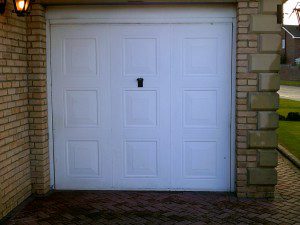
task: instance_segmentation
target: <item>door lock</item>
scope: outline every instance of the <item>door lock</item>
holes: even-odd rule
[[[144,79],[142,78],[137,78],[138,86],[139,88],[143,87],[143,85]]]

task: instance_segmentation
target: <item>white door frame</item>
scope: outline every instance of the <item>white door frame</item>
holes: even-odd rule
[[[66,10],[65,7],[51,7],[47,8],[46,19],[46,35],[47,69],[47,92],[48,114],[48,128],[49,138],[48,142],[49,148],[50,174],[50,188],[55,190],[55,172],[54,149],[53,126],[52,84],[51,57],[51,25],[58,24],[144,24],[188,24],[211,23],[228,23],[232,24],[232,70],[231,74],[232,79],[231,86],[231,115],[230,126],[231,130],[230,141],[230,191],[235,192],[236,168],[236,148],[235,144],[236,136],[236,56],[236,31],[237,27],[236,23],[236,9],[232,6],[224,6],[220,5],[167,6],[162,7],[165,9],[160,10],[161,6],[152,6],[142,7],[139,15],[135,13],[129,13],[133,10],[140,9],[138,6],[105,6],[69,7]],[[157,15],[151,17],[152,13],[158,9],[161,17],[157,19]],[[189,8],[189,17],[184,17],[184,8]],[[167,8],[171,11],[166,12]],[[149,13],[148,8],[151,8]],[[183,13],[180,18],[180,13]],[[118,13],[111,13],[116,11]]]

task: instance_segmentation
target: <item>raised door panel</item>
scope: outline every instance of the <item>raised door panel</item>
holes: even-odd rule
[[[183,157],[182,159],[183,169],[182,173],[184,178],[191,179],[212,178],[212,179],[216,178],[217,154],[217,142],[199,141],[183,141]]]
[[[184,72],[183,76],[216,76],[217,74],[218,64],[217,66],[218,60],[217,56],[218,50],[218,39],[214,38],[206,38],[185,38],[184,41],[183,48]]]
[[[217,90],[183,90],[183,119],[185,128],[215,128],[217,125],[217,109],[218,105],[217,98]]]
[[[70,128],[73,127],[93,127],[99,125],[99,95],[98,90],[65,90],[65,119],[66,127]]]
[[[157,38],[143,38],[124,38],[124,76],[136,76],[143,75],[144,77],[153,76],[157,75]]]
[[[126,90],[123,95],[124,99],[124,119],[125,127],[157,127],[157,116],[158,112],[157,103],[157,92],[154,90],[141,91],[133,90]]]
[[[101,167],[102,161],[101,150],[100,145],[98,141],[92,141],[84,140],[82,141],[78,140],[73,141],[67,141],[67,158],[68,176],[73,177],[101,177],[102,175]]]
[[[135,141],[129,141],[129,140],[125,142],[124,151],[125,149],[125,177],[138,177],[136,178],[142,177],[146,178],[151,177],[157,177],[158,173],[157,172],[157,162],[158,164],[157,155],[158,146],[156,141],[141,141],[143,140]]]
[[[63,64],[64,74],[67,76],[97,76],[97,60],[98,62],[97,53],[97,38],[77,38],[65,38],[63,42],[64,47],[63,58],[64,59]]]

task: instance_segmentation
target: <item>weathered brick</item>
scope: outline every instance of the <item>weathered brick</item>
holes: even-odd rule
[[[273,129],[273,130],[278,128],[279,124],[279,115],[275,112],[259,112],[258,115],[258,129],[262,130],[265,129]]]
[[[253,185],[276,185],[277,183],[277,172],[275,169],[271,168],[249,168],[248,171],[248,184]]]
[[[276,13],[277,11],[277,5],[281,5],[282,3],[282,1],[280,0],[262,0],[262,11],[265,13]]]
[[[260,14],[258,15],[251,15],[251,23],[250,28],[251,32],[258,33],[279,32],[281,31],[281,24],[277,24],[277,19],[276,15],[264,15]]]
[[[249,108],[252,110],[259,110],[264,111],[273,110],[277,110],[279,107],[279,96],[277,93],[273,92],[252,92],[254,93],[249,93]]]
[[[279,71],[280,69],[280,55],[278,54],[251,54],[250,57],[250,67],[251,71],[255,72],[270,71]]]
[[[249,131],[248,134],[248,144],[249,148],[271,148],[276,148],[278,144],[276,131]]]
[[[263,73],[259,74],[259,90],[262,91],[272,91],[277,92],[280,88],[280,79],[279,74],[269,73]]]
[[[260,48],[261,52],[277,52],[281,50],[281,35],[277,34],[261,34],[260,37]]]
[[[278,152],[276,150],[272,149],[273,150],[258,150],[259,162],[259,166],[262,167],[276,167],[278,163]]]

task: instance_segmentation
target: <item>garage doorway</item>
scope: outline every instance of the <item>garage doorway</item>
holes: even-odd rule
[[[231,191],[232,159],[232,112],[233,52],[233,41],[234,9],[227,7],[208,6],[204,7],[101,7],[91,10],[74,8],[66,11],[59,8],[49,9],[51,39],[50,43],[52,120],[55,181],[55,189],[88,190],[188,190]],[[67,17],[72,12],[80,17],[76,19]],[[221,13],[222,18],[216,18],[215,12]],[[137,78],[142,78],[143,82],[138,83]]]

